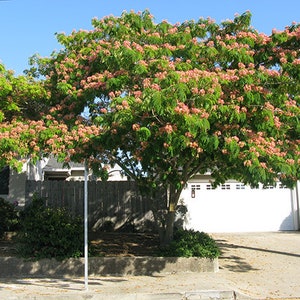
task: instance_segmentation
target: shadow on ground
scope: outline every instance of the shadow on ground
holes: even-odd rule
[[[217,243],[221,250],[221,255],[219,258],[220,265],[220,269],[226,269],[233,272],[247,272],[260,270],[252,266],[242,253],[243,250],[248,250],[251,252],[270,254],[273,254],[287,256],[300,258],[300,254],[277,250],[258,247],[254,247],[245,245],[241,245],[232,243],[225,239],[216,239],[216,243]]]
[[[230,243],[226,240],[220,240],[216,239],[216,242],[220,248],[221,252],[221,256],[219,258],[219,268],[228,270],[232,272],[241,272],[241,273],[260,270],[256,268],[254,268],[249,262],[248,263],[244,257],[230,254],[231,252],[232,254],[232,249],[236,249],[243,248],[243,246],[237,245]]]
[[[27,285],[45,288],[46,285],[49,288],[58,289],[62,289],[72,291],[82,291],[84,283],[84,279],[64,278],[66,279],[58,278],[39,278],[36,280],[17,278],[12,279],[6,278],[2,279],[0,285],[0,290],[6,287],[4,286],[13,284],[14,286],[18,286],[18,285],[22,286]],[[99,286],[103,285],[103,282],[117,283],[121,282],[125,282],[128,280],[124,279],[114,278],[110,278],[92,279],[90,278],[88,282],[90,286]]]

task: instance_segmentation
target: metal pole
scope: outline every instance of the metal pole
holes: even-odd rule
[[[87,159],[85,159],[84,179],[84,267],[85,285],[85,289],[87,292],[88,288],[88,166]]]
[[[300,230],[300,198],[299,194],[300,188],[299,190],[300,185],[300,181],[298,181],[297,180],[295,189],[296,195],[296,202],[297,218],[297,230]]]

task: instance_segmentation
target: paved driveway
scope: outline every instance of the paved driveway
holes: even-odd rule
[[[300,232],[276,232],[270,233],[212,234],[212,236],[216,239],[222,250],[222,254],[219,259],[220,271],[220,276],[230,282],[235,289],[250,296],[260,298],[278,298],[282,297],[287,298],[296,297],[300,297]]]

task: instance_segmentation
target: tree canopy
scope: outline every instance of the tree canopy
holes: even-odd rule
[[[210,172],[216,186],[230,178],[255,186],[259,184],[269,185],[279,181],[291,188],[299,178],[300,152],[299,96],[300,62],[300,25],[292,24],[281,31],[273,31],[271,35],[260,33],[251,27],[251,14],[247,12],[219,25],[209,18],[175,24],[171,24],[166,21],[155,23],[149,10],[142,13],[125,12],[119,17],[111,16],[91,21],[95,29],[74,31],[70,34],[57,34],[58,41],[64,46],[61,51],[53,53],[51,57],[37,59],[31,73],[45,76],[44,87],[50,95],[44,100],[51,109],[46,117],[46,134],[42,137],[50,147],[43,148],[44,153],[55,150],[65,160],[79,160],[83,157],[89,157],[100,170],[104,163],[119,164],[127,175],[152,190],[165,186],[171,189],[167,210],[174,213],[181,192],[187,181],[196,174]],[[65,129],[58,129],[58,123]]]
[[[101,20],[93,19],[94,30],[88,31],[74,31],[70,35],[58,34],[58,40],[65,48],[51,57],[39,61],[41,73],[49,77],[46,82],[51,91],[50,104],[57,118],[63,118],[70,127],[85,108],[89,109],[88,121],[101,129],[101,134],[91,138],[90,143],[96,158],[98,147],[110,150],[112,159],[133,175],[147,177],[156,185],[166,182],[180,188],[193,174],[210,171],[217,183],[233,178],[255,186],[259,183],[272,184],[278,179],[291,186],[299,176],[298,162],[299,156],[299,80],[300,74],[299,41],[300,27],[294,23],[281,32],[274,32],[269,36],[259,33],[250,26],[251,14],[247,12],[231,21],[224,22],[219,25],[209,18],[172,25],[165,21],[156,24],[149,12],[139,13],[123,13],[121,17],[107,17]]]

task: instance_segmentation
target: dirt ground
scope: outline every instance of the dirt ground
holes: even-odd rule
[[[153,234],[149,233],[114,233],[100,232],[102,233],[91,233],[89,238],[92,248],[96,253],[96,255],[113,256],[150,256],[155,255],[159,249],[159,239],[158,235]]]
[[[149,233],[126,233],[120,232],[116,233],[102,232],[96,233],[89,233],[90,249],[92,252],[92,256],[151,256],[156,254],[159,249],[159,239],[158,235]],[[17,245],[15,237],[11,235],[7,235],[4,239],[0,240],[0,257],[9,256],[17,256]]]

